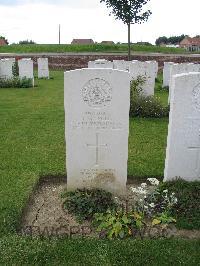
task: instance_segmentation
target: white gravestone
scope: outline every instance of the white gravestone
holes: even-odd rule
[[[170,76],[171,66],[175,63],[171,62],[164,62],[163,75],[163,87],[168,87],[170,83]]]
[[[124,60],[113,60],[113,65],[114,69],[125,71],[129,71],[129,62]]]
[[[185,74],[175,75],[172,80],[172,89],[171,106],[170,110],[168,134],[165,167],[164,176],[164,180],[167,181],[174,179],[178,177],[189,181],[198,180],[200,181],[200,73],[191,73]]]
[[[155,81],[155,69],[154,64],[153,64],[150,62],[132,61],[132,62],[129,67],[129,71],[131,79],[132,80],[134,80],[138,78],[138,76],[140,76],[144,78],[145,80],[144,84],[142,84],[141,89],[142,90],[141,93],[142,94],[145,96],[152,96],[154,95]]]
[[[123,194],[126,188],[127,174],[128,145],[129,125],[130,89],[130,82],[128,72],[108,69],[83,69],[73,71],[65,72],[65,125],[67,160],[67,184],[69,190],[86,187],[89,188],[95,187],[104,189],[116,193]]]
[[[9,79],[13,78],[13,66],[15,62],[15,58],[8,58],[4,59],[1,59],[0,62],[0,78],[3,79]]]
[[[29,58],[25,59],[18,60],[19,72],[19,76],[22,80],[24,78],[31,79],[32,79],[33,83],[33,87],[34,86],[34,82],[33,65],[33,61]]]
[[[154,68],[155,76],[156,79],[158,75],[159,66],[157,61],[145,61],[152,64],[152,68]]]
[[[113,69],[113,62],[103,59],[99,59],[94,61],[89,61],[88,64],[88,68],[109,68]]]
[[[49,80],[49,71],[48,62],[48,58],[39,58],[37,59],[38,67],[38,78],[48,78]]]
[[[170,103],[171,99],[171,95],[172,79],[174,75],[175,75],[187,73],[194,72],[199,72],[200,70],[199,64],[187,63],[182,63],[180,64],[173,64],[170,68],[170,78],[169,91],[169,95],[168,102]]]

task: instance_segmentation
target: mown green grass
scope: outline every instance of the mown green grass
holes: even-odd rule
[[[126,53],[128,50],[127,45],[103,45],[99,44],[89,45],[76,45],[64,44],[60,45],[54,44],[33,44],[29,45],[14,45],[0,46],[0,53],[42,53],[46,52],[51,53],[56,53],[77,52],[115,52]],[[130,49],[134,52],[165,53],[188,53],[187,51],[181,48],[174,48],[160,47],[152,45],[153,46],[137,45],[132,45]]]
[[[0,239],[0,264],[3,265],[82,265],[129,265],[147,265],[151,266],[170,265],[180,265],[195,266],[199,265],[200,253],[200,245],[199,241],[179,240],[147,240],[143,241],[139,240],[116,241],[90,240],[78,239],[74,240],[64,239],[56,239],[48,240],[36,238],[33,239],[14,236]]]
[[[164,189],[168,189],[171,192],[175,192],[177,199],[178,197],[178,202],[176,206],[175,206],[173,210],[173,215],[176,217],[177,221],[176,227],[180,228],[191,229],[195,229],[199,230],[200,228],[200,207],[199,209],[200,203],[200,182],[187,182],[180,180],[179,180],[175,182],[169,182],[165,183],[162,185]]]
[[[177,265],[197,265],[197,254],[199,254],[199,246],[197,241],[152,241],[120,241],[74,240],[63,239],[45,240],[38,238],[33,239],[26,237],[20,237],[15,235],[20,219],[21,213],[34,186],[40,177],[51,175],[66,175],[65,162],[64,119],[63,92],[63,72],[52,72],[54,79],[48,80],[36,80],[38,87],[26,89],[0,89],[0,200],[0,265],[67,265],[115,265],[135,263],[137,265],[143,265],[147,263],[151,265],[168,265],[173,262]],[[168,119],[130,119],[129,157],[128,166],[128,172],[132,180],[149,176],[163,176]]]
[[[156,81],[155,90],[155,95],[158,100],[164,105],[162,106],[168,106],[168,91],[167,89],[162,87],[163,83],[163,80],[162,73],[159,73]]]
[[[152,176],[157,177],[163,177],[164,162],[166,145],[167,136],[168,120],[167,118],[160,119],[154,118],[156,119],[138,118],[130,118],[130,127],[129,148],[128,171],[128,175],[134,179],[134,177],[148,177]]]

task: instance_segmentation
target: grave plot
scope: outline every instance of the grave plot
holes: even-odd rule
[[[52,178],[47,177],[42,179],[37,186],[34,192],[31,196],[28,203],[25,208],[21,220],[21,225],[18,231],[19,235],[28,236],[39,236],[52,238],[53,237],[66,237],[71,239],[79,237],[100,239],[105,237],[105,235],[98,231],[96,227],[92,224],[91,220],[85,220],[80,223],[73,214],[64,207],[65,198],[61,196],[65,193],[67,188],[66,177],[59,177]],[[157,226],[151,226],[150,223],[147,227],[143,227],[142,231],[136,230],[132,232],[132,238],[137,239],[181,238],[182,239],[200,239],[200,231],[196,230],[177,229],[173,224],[167,227]],[[137,180],[132,183],[129,183],[126,188],[126,195],[117,199],[119,206],[123,208],[124,212],[130,211],[132,204],[136,201],[133,191],[141,187],[141,183]],[[148,183],[148,188],[150,191],[150,186]]]

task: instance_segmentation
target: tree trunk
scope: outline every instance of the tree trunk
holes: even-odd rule
[[[131,24],[129,22],[128,24],[128,61],[131,61],[131,46],[130,33],[130,28]]]

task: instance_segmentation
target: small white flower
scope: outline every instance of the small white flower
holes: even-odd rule
[[[148,178],[147,180],[153,185],[158,186],[160,182],[159,181],[158,179],[154,178]]]
[[[146,188],[147,186],[147,184],[146,183],[142,183],[141,186],[142,188]]]
[[[163,193],[168,193],[168,189],[164,190],[163,189]]]
[[[137,192],[137,189],[133,187],[131,187],[132,192],[135,193]]]
[[[148,205],[152,208],[156,207],[155,206],[155,205],[156,204],[152,203]]]
[[[175,196],[174,201],[175,205],[178,201],[178,200]]]
[[[147,192],[147,191],[140,187],[138,189],[138,193],[141,194],[146,194]]]

